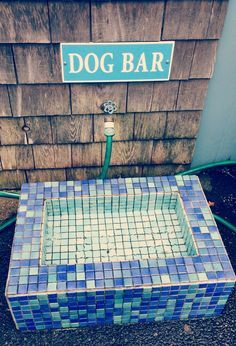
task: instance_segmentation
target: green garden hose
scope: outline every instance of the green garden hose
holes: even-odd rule
[[[112,151],[113,136],[115,135],[114,124],[113,118],[111,116],[107,116],[105,119],[104,128],[104,134],[106,137],[106,148],[104,162],[102,169],[102,171],[99,177],[100,179],[104,179],[106,178],[108,169],[110,165],[110,163]]]
[[[0,224],[0,231],[1,231],[10,226],[11,224],[15,223],[16,219],[16,216],[12,216],[12,217],[8,219]]]
[[[107,135],[106,138],[106,149],[104,162],[100,176],[101,179],[105,179],[107,174],[107,173],[110,163],[111,156],[112,150],[113,135]]]
[[[20,194],[18,193],[14,193],[10,192],[0,191],[0,197],[9,198],[18,199],[20,198]]]
[[[236,233],[236,226],[235,226],[231,223],[215,214],[213,214],[215,220],[222,224],[232,231]]]
[[[221,161],[213,163],[201,165],[183,172],[180,172],[175,175],[186,175],[194,173],[210,168],[222,166],[232,165],[236,165],[236,160],[227,160],[225,161]]]

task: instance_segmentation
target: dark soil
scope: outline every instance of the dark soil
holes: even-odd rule
[[[16,214],[18,205],[18,200],[16,199],[0,198],[0,220],[3,220],[7,219]],[[1,225],[1,221],[0,222]]]
[[[128,345],[133,346],[139,345],[152,346],[156,345],[179,346],[191,345],[208,346],[230,346],[236,345],[236,290],[231,296],[221,316],[216,318],[181,321],[151,323],[131,325],[119,325],[90,328],[80,328],[72,330],[63,330],[23,333],[16,330],[6,303],[4,296],[5,283],[7,275],[12,240],[13,238],[14,226],[0,233],[0,345],[12,345],[16,346],[33,345],[70,345],[109,346],[113,345],[118,346]],[[236,224],[236,168],[208,170],[208,172],[200,175],[201,181],[208,199],[211,203],[213,212]],[[236,270],[236,234],[226,228],[220,224],[218,224],[223,240],[235,270]],[[2,205],[0,205],[1,215],[5,214]]]

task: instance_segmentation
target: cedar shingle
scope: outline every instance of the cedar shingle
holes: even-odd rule
[[[198,128],[199,128],[201,112],[187,111],[183,112],[168,112],[167,119],[167,123],[165,137],[168,138],[194,138],[197,136]]]
[[[126,113],[128,114],[113,114],[112,117],[114,121],[115,133],[113,140],[115,141],[128,140],[132,140],[133,138],[134,115],[134,114],[130,113]],[[106,141],[106,137],[104,134],[104,115],[95,115],[94,118],[94,141],[97,142],[102,142]]]
[[[218,39],[220,38],[224,23],[225,16],[227,12],[228,2],[228,0],[214,0],[211,12],[210,20],[207,32],[206,38]]]
[[[111,165],[134,165],[146,163],[150,163],[152,150],[152,141],[127,141],[125,142],[114,142],[113,145],[113,150],[111,158]],[[103,158],[104,160],[105,152],[105,143],[103,143],[102,148],[102,152]]]
[[[0,189],[20,189],[22,184],[26,182],[26,177],[24,171],[21,171],[17,170],[15,171],[0,171]]]
[[[195,146],[195,139],[177,139],[173,140],[169,140],[157,141],[153,143],[153,150],[152,154],[151,163],[158,164],[167,164],[171,163],[178,164],[186,164],[191,163],[194,150]]]
[[[3,169],[9,170],[22,169],[33,169],[34,167],[34,162],[33,157],[32,146],[26,145],[21,145],[19,146],[4,146],[0,148],[1,160]]]
[[[184,80],[189,78],[190,71],[194,52],[195,42],[196,41],[189,41],[185,40],[187,41],[177,41],[175,42],[174,53],[172,63],[170,79],[175,80]]]
[[[7,86],[3,85],[1,86],[0,84],[0,116],[12,116],[12,112],[10,106],[8,93]]]
[[[11,45],[0,45],[0,84],[14,84],[16,83],[16,79],[14,65],[12,53]]]
[[[0,139],[1,145],[23,144],[27,143],[26,135],[22,129],[23,125],[24,127],[24,122],[23,118],[16,118],[10,117],[8,118],[0,118]]]
[[[62,168],[71,167],[71,146],[69,145],[34,145],[33,147],[35,163],[35,167],[38,168]]]
[[[101,166],[101,144],[99,143],[91,143],[89,144],[72,144],[72,167],[95,166]]]
[[[127,83],[100,83],[98,84],[76,84],[71,85],[72,109],[72,114],[96,114],[103,113],[101,106],[105,101],[112,100],[117,104],[117,113],[125,113],[126,109]]]
[[[211,14],[212,4],[213,1],[209,0],[200,0],[196,1],[182,0],[167,0],[165,13],[163,30],[162,39],[166,40],[187,39],[202,39],[206,37],[207,32]]]
[[[176,110],[202,110],[204,106],[205,97],[207,92],[208,84],[208,80],[202,80],[198,79],[200,80],[185,81],[181,81],[179,91]]]
[[[214,40],[207,40],[203,41],[200,41],[196,42],[196,45],[193,58],[190,74],[190,78],[211,78],[213,74],[215,62],[217,45],[218,45],[218,41]]]
[[[155,139],[162,138],[164,134],[166,125],[166,113],[162,112],[154,112],[152,113],[136,113],[135,116],[134,137],[136,139]]]
[[[185,170],[189,169],[189,165],[168,164],[165,165],[159,164],[157,165],[155,165],[143,166],[143,176],[158,176],[169,175],[173,175],[179,172],[185,171]]]
[[[54,143],[76,143],[76,142],[80,143],[93,142],[93,131],[92,120],[93,120],[91,115],[72,115],[70,116],[56,116],[51,118],[53,138]]]
[[[93,167],[86,167],[84,168],[72,168],[66,169],[66,179],[69,180],[80,180],[95,179],[98,177],[101,171],[101,168]]]
[[[154,84],[153,82],[147,82],[137,83],[133,82],[135,83],[129,83],[128,86],[128,92],[127,99],[128,97],[127,107],[127,111],[130,112],[150,112],[151,109],[153,92]]]
[[[46,43],[50,41],[48,14],[47,2],[45,1],[40,2],[40,1],[4,1],[0,3],[0,43],[14,43],[25,42]]]
[[[14,116],[29,115],[53,115],[70,114],[69,88],[68,85],[60,85],[56,84],[54,85],[27,85],[9,86],[9,90],[11,106],[12,110]]]
[[[113,166],[109,167],[107,177],[110,178],[130,177],[137,177],[142,176],[142,166],[137,166],[134,165],[130,166]]]
[[[92,2],[92,38],[93,42],[135,41],[159,41],[161,35],[162,21],[164,6],[164,1],[162,0],[157,1],[139,2],[138,5],[135,1],[125,2],[120,1],[98,2]]]
[[[130,83],[128,87],[128,97],[127,112],[150,112],[174,110],[175,108],[179,85],[179,81],[168,81],[166,82],[150,82],[134,83]]]
[[[38,45],[32,44],[34,45],[19,45],[13,46],[14,55],[15,59],[17,74],[19,83],[29,84],[42,83],[56,83],[62,81],[61,75],[61,71],[60,54],[59,45],[49,45],[44,44]]]
[[[175,110],[178,93],[179,86],[179,82],[177,81],[170,81],[166,82],[156,82],[154,83],[153,94],[152,100],[151,111],[162,111]]]
[[[27,170],[26,173],[28,182],[40,182],[59,181],[65,181],[66,179],[65,169],[46,169],[44,170]]]
[[[51,30],[52,42],[90,42],[90,6],[89,1],[82,2],[72,1],[49,1],[49,6],[50,24]]]
[[[39,116],[35,117],[29,116],[31,117],[25,117],[25,123],[30,129],[27,133],[28,143],[31,144],[48,144],[53,143],[52,132],[51,126],[50,117],[44,116]]]

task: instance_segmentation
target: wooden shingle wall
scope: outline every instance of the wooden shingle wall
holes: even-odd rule
[[[223,26],[227,5],[226,0],[170,0],[148,1],[75,1],[40,0],[36,1],[0,1],[0,8],[0,188],[19,188],[24,181],[43,181],[93,178],[98,176],[102,163],[105,149],[104,126],[104,118],[99,106],[108,99],[114,100],[119,106],[114,116],[116,132],[109,177],[171,174],[187,168],[191,162],[200,120],[209,81],[213,73],[217,46]],[[76,84],[62,84],[59,48],[59,42],[87,42],[154,41],[175,40],[176,42],[170,81],[165,82]],[[26,125],[30,131],[23,131]]]

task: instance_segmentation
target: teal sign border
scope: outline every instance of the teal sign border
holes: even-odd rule
[[[164,81],[169,80],[170,76],[174,47],[175,41],[165,41],[161,42],[137,42],[115,43],[60,43],[61,56],[62,76],[63,82],[74,83],[112,82],[123,82],[154,81]],[[72,59],[70,54],[75,54]],[[80,69],[82,71],[76,73]]]

